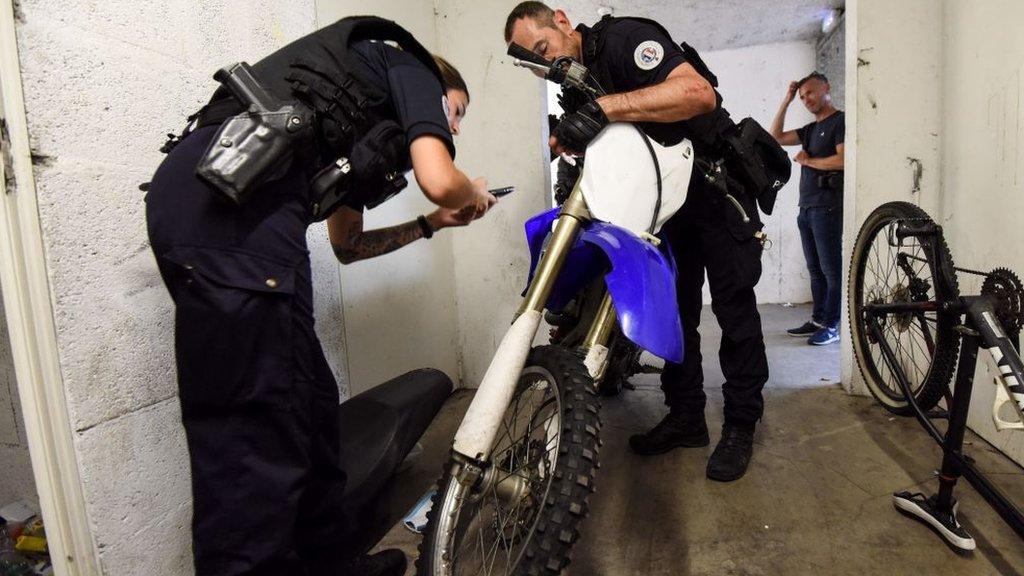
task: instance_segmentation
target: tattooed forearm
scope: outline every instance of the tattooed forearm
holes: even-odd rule
[[[333,244],[333,248],[337,257],[341,262],[346,264],[378,256],[392,252],[422,237],[423,233],[419,225],[415,220],[398,226],[368,231],[362,231],[360,226],[354,226],[349,230],[346,245]]]

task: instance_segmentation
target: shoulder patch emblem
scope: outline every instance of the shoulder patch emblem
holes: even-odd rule
[[[664,49],[661,44],[656,41],[650,40],[638,45],[634,53],[634,58],[636,66],[643,70],[651,70],[657,67],[661,62],[664,56]]]

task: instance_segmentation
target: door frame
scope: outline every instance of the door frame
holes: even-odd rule
[[[44,240],[39,216],[17,42],[13,3],[0,1],[0,116],[7,128],[0,135],[2,152],[0,166],[0,283],[28,445],[51,557],[56,574],[72,576],[96,576],[100,574],[98,558],[91,534],[60,366],[55,323],[45,257]]]

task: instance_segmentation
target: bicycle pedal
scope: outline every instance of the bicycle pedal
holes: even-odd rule
[[[941,408],[934,408],[926,414],[929,419],[940,419],[949,420],[949,411]]]

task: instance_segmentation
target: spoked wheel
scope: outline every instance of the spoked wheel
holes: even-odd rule
[[[878,340],[869,328],[869,309],[874,305],[919,303],[921,310],[912,312],[902,311],[876,315],[882,337],[892,350],[907,381],[916,403],[925,411],[932,409],[948,390],[948,384],[955,367],[959,338],[954,329],[958,319],[955,315],[940,310],[940,303],[956,299],[958,295],[956,276],[949,250],[940,231],[935,234],[907,235],[906,231],[930,229],[934,224],[925,212],[914,204],[890,201],[871,213],[861,228],[855,245],[851,262],[849,300],[852,341],[862,374],[873,396],[888,410],[899,415],[911,415],[912,411],[891,367],[886,361]]]
[[[596,469],[600,427],[599,404],[583,361],[565,348],[546,346],[532,349],[514,395],[505,413],[489,467],[473,486],[465,486],[452,476],[454,463],[447,464],[431,509],[417,564],[418,576],[558,575],[569,563],[571,549],[578,538],[580,524],[586,515]]]

